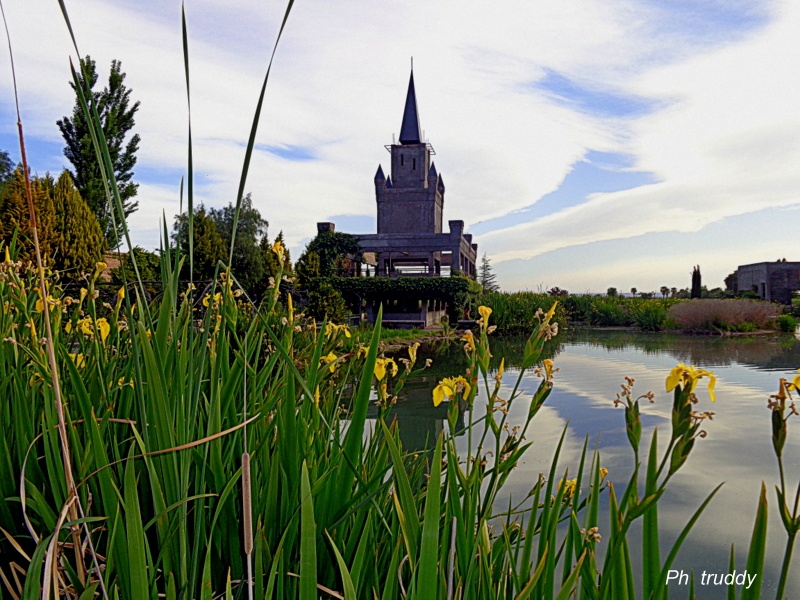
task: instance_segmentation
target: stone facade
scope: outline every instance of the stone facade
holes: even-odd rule
[[[739,266],[737,270],[737,290],[741,292],[754,291],[760,299],[782,303],[787,305],[791,304],[793,292],[800,291],[800,262],[790,262],[783,261],[757,263]]]

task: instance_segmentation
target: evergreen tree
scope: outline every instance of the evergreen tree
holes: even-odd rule
[[[481,263],[479,268],[478,281],[483,288],[484,291],[492,292],[497,291],[500,289],[496,281],[496,276],[493,272],[490,260],[485,252],[481,259]]]
[[[193,219],[194,225],[194,271],[193,275],[195,280],[208,280],[212,278],[218,261],[227,261],[227,255],[225,243],[217,228],[217,223],[206,211],[203,205],[194,211]],[[188,219],[187,212],[176,217],[174,238],[183,255],[188,257],[184,264],[185,276],[188,277],[189,262]]]
[[[264,255],[260,242],[267,232],[268,222],[261,217],[260,213],[252,204],[251,194],[247,194],[243,199],[240,210],[231,268],[233,275],[242,287],[252,296],[259,296],[264,290],[266,265]],[[201,206],[194,214],[194,279],[212,278],[218,259],[227,264],[232,237],[235,207],[232,203],[221,209],[211,208],[207,210]],[[176,217],[172,238],[188,257],[188,214],[184,213]],[[184,276],[188,277],[188,258],[184,265]]]
[[[0,151],[0,186],[10,180],[13,174],[14,168],[14,164],[10,157],[9,153],[6,151]]]
[[[139,102],[130,103],[131,90],[124,85],[125,74],[121,70],[121,64],[116,59],[112,61],[108,84],[102,91],[92,91],[98,78],[94,61],[88,56],[80,61],[83,69],[79,84],[83,87],[86,98],[91,94],[94,98],[121,199],[125,218],[138,209],[138,202],[132,199],[137,195],[138,184],[131,182],[140,138],[136,133],[125,143],[126,136],[135,125],[134,116],[139,107]],[[86,116],[77,100],[71,117],[66,117],[56,122],[66,143],[64,153],[74,167],[72,176],[81,196],[97,217],[109,246],[115,246],[123,230],[118,214],[110,212],[116,208],[108,200],[108,192],[102,178],[100,166],[90,133]],[[72,88],[77,92],[75,84],[71,83]],[[117,224],[116,231],[113,226],[115,220]]]
[[[692,277],[691,293],[690,296],[693,299],[702,297],[701,274],[699,264],[693,268]]]
[[[35,256],[24,174],[21,168],[15,170],[10,179],[3,188],[0,204],[0,235],[6,244],[10,243],[15,231],[18,231],[17,245],[19,258],[23,260],[34,260]],[[55,213],[52,200],[48,192],[47,184],[35,178],[31,183],[31,190],[37,223],[37,231],[41,255],[46,260],[52,256],[57,247],[58,237]]]
[[[50,177],[45,179],[47,187],[52,186],[50,193],[53,202],[58,240],[58,250],[54,256],[54,264],[57,269],[65,272],[68,278],[80,278],[83,273],[91,272],[95,268],[95,264],[104,256],[105,240],[99,222],[79,193],[68,171],[64,170],[54,186]]]

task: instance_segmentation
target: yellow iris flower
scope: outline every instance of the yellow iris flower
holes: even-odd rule
[[[335,372],[336,366],[335,361],[339,358],[335,354],[331,352],[326,356],[322,357],[322,359],[325,363],[329,365],[329,370],[331,373]]]
[[[445,398],[452,399],[457,393],[461,392],[463,398],[470,394],[471,387],[467,381],[463,376],[458,376],[454,378],[446,378],[440,381],[439,385],[436,386],[433,391],[433,404],[437,407],[443,402]]]
[[[461,341],[465,341],[465,350],[469,352],[474,352],[476,349],[475,340],[474,336],[471,331],[468,330],[461,339]]]
[[[489,318],[493,311],[490,307],[484,306],[479,306],[478,311],[481,316],[482,321],[481,326],[483,330],[486,330],[488,326]]]
[[[105,318],[101,318],[96,320],[95,324],[97,329],[100,333],[101,339],[104,343],[110,332],[110,326]]]
[[[381,382],[386,376],[387,370],[391,372],[392,377],[396,376],[399,368],[392,358],[377,358],[375,363],[374,372],[376,378]]]
[[[800,369],[798,369],[798,375],[794,377],[788,387],[790,391],[795,390],[800,390]]]
[[[417,356],[417,351],[420,345],[419,341],[415,343],[408,347],[409,356],[412,366],[416,362]]]
[[[697,384],[700,379],[705,378],[709,378],[708,387],[709,395],[713,403],[716,401],[715,390],[716,378],[713,372],[680,363],[679,365],[672,369],[669,375],[666,379],[666,391],[669,392],[675,389],[678,385],[682,385],[683,389],[688,389],[690,393],[694,393]]]
[[[545,370],[545,377],[548,381],[552,379],[554,363],[552,359],[543,359],[542,363]]]
[[[280,263],[283,263],[285,254],[285,249],[283,245],[279,239],[274,244],[271,249],[278,257]]]
[[[212,298],[209,294],[206,294],[202,301],[203,306],[208,308],[211,303]],[[218,292],[213,295],[213,303],[219,303],[222,296],[222,292]]]

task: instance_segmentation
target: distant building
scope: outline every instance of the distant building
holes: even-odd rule
[[[430,158],[435,152],[430,144],[422,140],[412,71],[409,83],[398,144],[386,146],[391,155],[391,172],[387,177],[380,164],[374,179],[377,208],[377,234],[354,234],[364,255],[374,259],[376,275],[392,277],[403,276],[439,276],[457,269],[472,278],[476,277],[477,244],[472,243],[472,235],[464,233],[464,221],[452,220],[448,222],[449,232],[442,232],[443,208],[445,189],[444,181]],[[317,229],[333,230],[333,223],[319,223]]]
[[[737,289],[739,293],[750,291],[755,292],[760,299],[776,302],[780,302],[787,305],[791,304],[793,292],[800,291],[800,262],[788,262],[784,259],[779,261],[757,263],[739,266],[737,270]]]

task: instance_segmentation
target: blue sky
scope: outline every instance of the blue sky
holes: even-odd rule
[[[372,178],[379,163],[388,171],[387,145],[399,129],[412,55],[421,121],[446,184],[445,219],[462,219],[492,263],[502,286],[508,290],[560,287],[579,292],[689,286],[692,265],[700,264],[708,286],[717,286],[737,265],[779,258],[800,259],[796,236],[800,203],[800,75],[794,60],[800,53],[800,7],[797,2],[729,0],[574,0],[508,1],[498,5],[475,2],[412,3],[300,0],[295,5],[273,66],[246,188],[275,235],[282,229],[295,257],[314,234],[316,221],[335,221],[338,230],[363,233],[375,230],[375,204]],[[66,1],[81,52],[93,55],[102,74],[113,58],[120,59],[134,98],[141,101],[136,130],[142,138],[136,171],[140,209],[130,219],[135,244],[157,248],[163,214],[170,224],[180,205],[180,182],[186,171],[187,109],[178,0]],[[284,7],[250,0],[187,0],[196,200],[217,207],[235,200],[250,123]],[[55,121],[73,110],[68,59],[76,57],[56,2],[7,1],[5,7],[14,49],[30,163],[39,174],[67,167]],[[0,147],[19,157],[8,58],[0,58]]]

